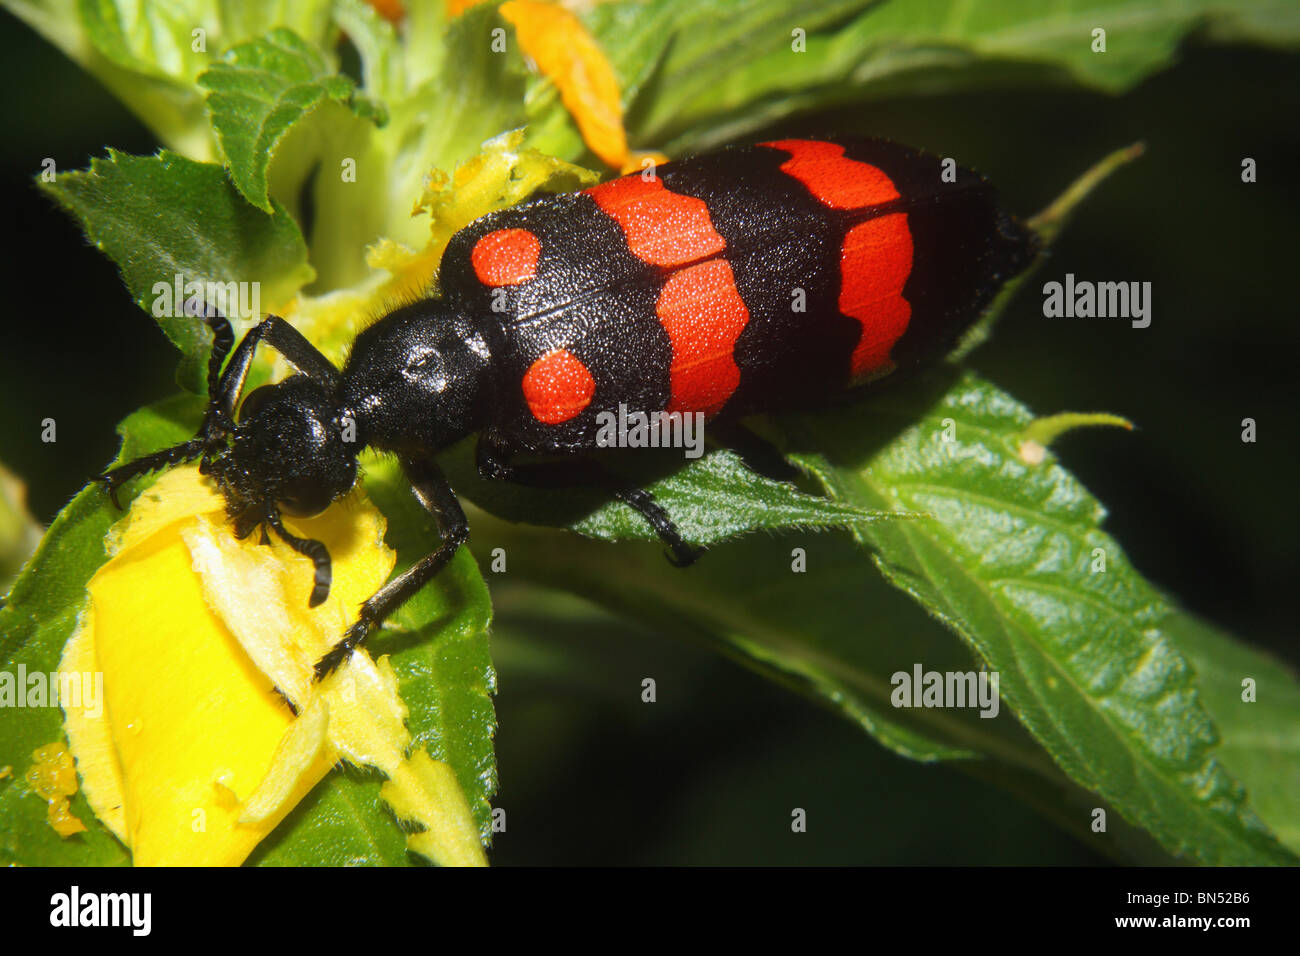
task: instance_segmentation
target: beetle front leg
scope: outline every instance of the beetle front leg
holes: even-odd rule
[[[122,485],[139,475],[200,457],[222,439],[231,426],[219,407],[216,397],[219,393],[221,368],[233,345],[233,332],[228,320],[220,313],[210,311],[202,316],[213,332],[213,343],[208,370],[209,403],[199,430],[195,438],[152,454],[140,457],[115,468],[106,470],[93,479],[104,487],[115,507],[122,510],[116,493]]]
[[[299,371],[331,389],[338,381],[338,370],[307,339],[285,320],[273,315],[264,319],[243,338],[231,357],[234,340],[232,327],[226,318],[214,310],[209,310],[201,316],[213,331],[213,344],[207,371],[208,403],[196,437],[190,440],[103,472],[94,479],[104,486],[115,506],[121,510],[116,491],[126,482],[141,474],[203,457],[203,472],[207,473],[208,457],[222,450],[234,424],[235,411],[258,344],[264,342],[281,353]],[[231,360],[222,372],[228,356]]]
[[[207,444],[206,439],[198,437],[188,441],[140,458],[104,472],[94,478],[108,493],[114,507],[120,511],[122,507],[117,495],[118,489],[124,484],[136,476],[172,465],[191,461],[203,454]]]
[[[432,458],[413,458],[401,457],[401,464],[418,500],[434,517],[438,524],[442,542],[439,548],[387,583],[362,605],[358,621],[349,628],[342,639],[319,660],[315,667],[315,680],[322,680],[340,666],[372,630],[443,570],[469,536],[468,522],[453,490]]]

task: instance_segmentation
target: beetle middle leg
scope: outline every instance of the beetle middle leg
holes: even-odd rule
[[[685,567],[695,562],[705,549],[691,547],[683,538],[666,510],[656,502],[650,492],[609,473],[597,463],[577,460],[561,460],[515,464],[510,461],[511,453],[485,434],[476,445],[476,457],[479,474],[486,479],[507,481],[539,489],[558,489],[588,487],[603,488],[618,500],[637,511],[648,523],[668,548],[667,559],[676,567]]]

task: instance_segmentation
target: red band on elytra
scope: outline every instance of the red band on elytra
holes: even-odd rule
[[[656,309],[659,320],[670,338],[673,353],[670,371],[670,396],[667,411],[702,411],[709,417],[720,411],[739,385],[741,374],[734,358],[735,343],[749,321],[748,310],[737,288],[731,267],[725,260],[715,259],[686,268],[672,275],[661,290]]]
[[[726,246],[725,240],[715,229],[706,203],[698,199],[668,191],[658,177],[645,181],[638,175],[631,175],[585,190],[603,211],[618,222],[624,233],[630,251],[643,261],[653,265],[671,267],[695,262],[721,252]]]

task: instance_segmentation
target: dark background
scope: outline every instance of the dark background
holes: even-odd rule
[[[1232,633],[1298,663],[1293,595],[1299,569],[1294,491],[1296,380],[1300,324],[1296,302],[1300,57],[1255,49],[1192,45],[1175,66],[1122,97],[1058,90],[892,100],[782,125],[772,133],[835,129],[885,136],[955,157],[997,181],[1010,208],[1028,216],[1043,206],[1080,172],[1114,148],[1145,139],[1149,152],[1088,199],[1042,269],[969,364],[1039,412],[1106,410],[1130,417],[1139,431],[1090,430],[1067,435],[1057,446],[1065,462],[1111,511],[1107,526],[1148,578]],[[492,855],[496,863],[1091,863],[1105,860],[992,787],[950,768],[916,765],[888,753],[841,718],[698,648],[585,609],[580,618],[539,616],[518,589],[499,594],[494,654],[500,673],[498,756],[509,826]],[[138,122],[97,85],[7,14],[0,14],[0,89],[7,91],[0,137],[0,190],[10,214],[0,271],[9,321],[0,357],[0,460],[28,483],[32,513],[45,522],[116,452],[115,423],[131,410],[171,393],[176,355],[152,321],[131,303],[112,264],[86,243],[75,224],[37,191],[32,178],[47,155],[63,170],[82,167],[106,146],[148,154],[158,145]],[[1154,323],[1141,331],[1120,320],[1042,318],[1040,288],[1068,271],[1081,279],[1153,282]],[[647,672],[675,691],[646,708],[635,692]],[[795,836],[788,827],[792,805],[809,810],[809,833]],[[1258,160],[1258,183],[1242,184],[1239,166],[1246,155]],[[40,421],[57,420],[58,442],[40,443]],[[1258,421],[1258,443],[1239,440],[1244,417]]]

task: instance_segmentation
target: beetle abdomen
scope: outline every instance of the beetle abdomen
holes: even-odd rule
[[[785,140],[673,162],[574,194],[542,198],[484,217],[453,237],[442,264],[442,294],[459,313],[473,316],[489,328],[501,391],[495,426],[534,451],[591,446],[596,413],[618,409],[733,415],[802,405],[940,355],[978,315],[1004,281],[1023,269],[1033,256],[1033,239],[998,204],[992,186],[971,171],[954,168],[945,181],[941,159],[881,140],[842,144],[807,140]]]

